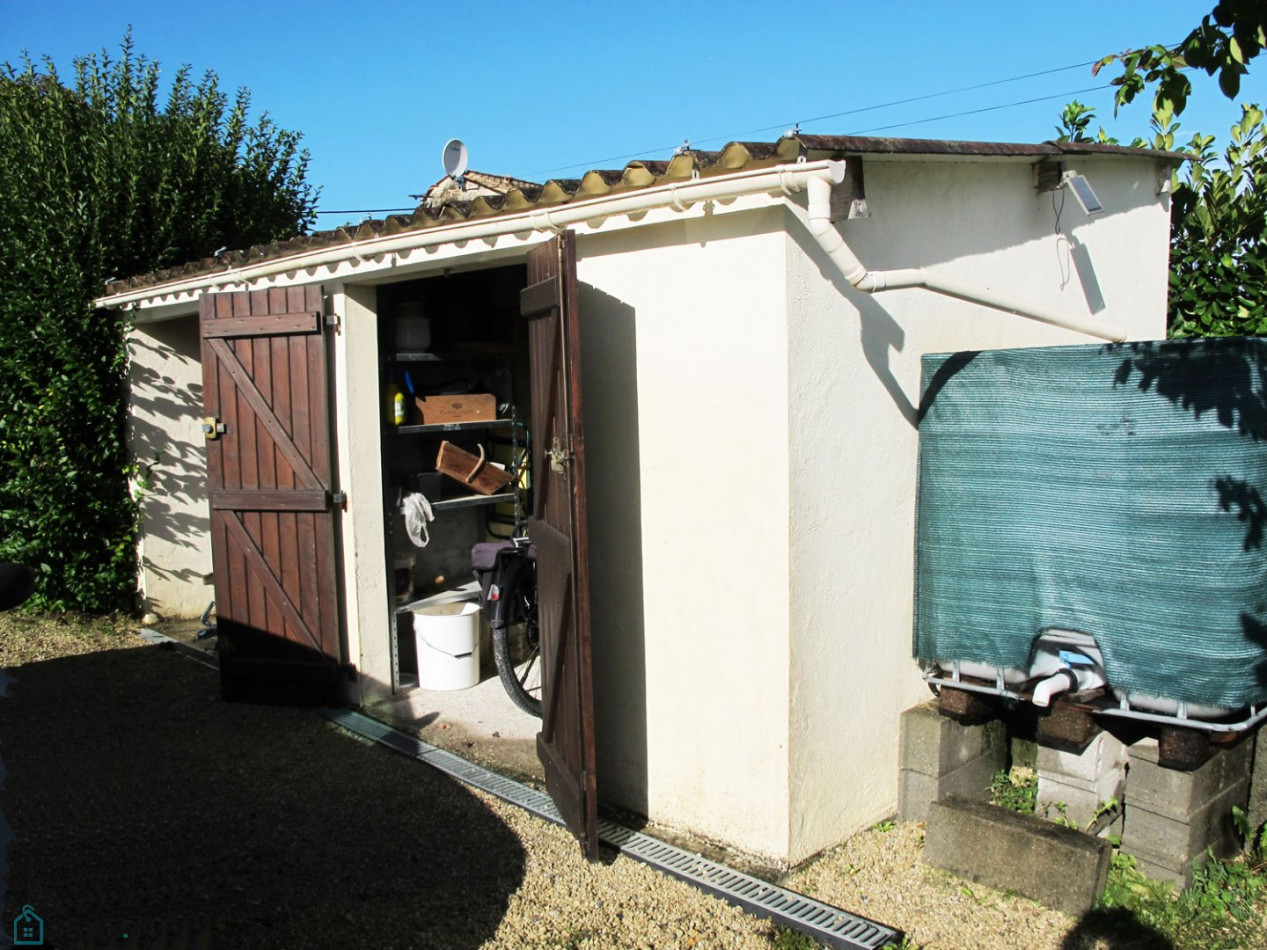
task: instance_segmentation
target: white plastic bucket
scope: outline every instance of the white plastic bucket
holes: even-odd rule
[[[478,684],[480,667],[479,634],[480,605],[476,602],[467,601],[412,609],[420,688],[432,690],[456,690],[469,688]]]

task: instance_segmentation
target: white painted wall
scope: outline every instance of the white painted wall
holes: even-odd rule
[[[142,526],[139,551],[145,610],[165,619],[198,617],[214,597],[207,502],[204,438],[201,430],[202,384],[197,315],[137,326],[128,337],[130,361],[129,444],[132,457],[142,465],[151,465],[147,487],[141,491]]]
[[[788,860],[800,861],[896,810],[898,713],[928,696],[911,656],[918,403],[922,354],[955,350],[1098,342],[1085,336],[915,289],[867,297],[820,270],[821,254],[790,219],[787,244],[790,477],[790,836]],[[838,223],[846,240],[869,268],[921,267],[1122,326],[1134,340],[1164,337],[1168,240],[1168,200],[1155,194],[1156,166],[1150,160],[1114,160],[1081,164],[1108,211],[1089,220],[1071,198],[1066,199],[1057,236],[1051,195],[1035,192],[1030,165],[866,161],[865,178],[870,218]],[[1072,254],[1078,243],[1087,248],[1081,274]],[[1103,308],[1094,312],[1088,302],[1103,297]]]
[[[583,322],[583,363],[599,789],[601,798],[650,815],[656,822],[718,839],[757,854],[781,859],[788,841],[787,774],[788,613],[786,279],[782,211],[778,206],[755,213],[710,216],[618,233],[582,234],[578,244]]]
[[[334,404],[338,483],[347,496],[346,507],[340,518],[345,612],[349,660],[358,668],[362,704],[390,698],[392,683],[387,579],[380,435],[379,357],[375,287],[337,284],[330,288],[332,312],[340,318],[340,327],[333,340]]]

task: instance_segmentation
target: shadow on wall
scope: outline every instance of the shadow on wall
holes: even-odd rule
[[[590,548],[592,647],[597,744],[597,780],[600,800],[646,815],[647,806],[647,729],[638,394],[635,313],[632,307],[594,287],[581,282],[579,292],[582,321],[582,378],[587,474],[586,490]]]
[[[905,344],[905,331],[874,296],[857,290],[845,279],[816,241],[812,240],[805,228],[798,225],[791,232],[799,248],[814,264],[840,295],[854,305],[858,311],[861,350],[870,368],[889,396],[898,412],[910,427],[917,428],[919,413],[894,373],[890,364],[890,351],[901,353]]]
[[[197,424],[202,415],[202,393],[198,321],[195,316],[139,326],[130,338],[130,419],[129,442],[133,456],[141,466],[149,466],[148,487],[141,499],[144,537],[148,550],[161,552],[161,562],[146,554],[143,565],[146,572],[170,580],[201,585],[210,568],[206,490],[206,461]]]
[[[276,947],[281,946],[439,946],[473,950],[493,938],[524,875],[524,846],[493,809],[449,777],[348,736],[310,711],[220,702],[216,672],[154,645],[91,653],[20,666],[0,713],[9,776],[0,801],[17,837],[9,846],[9,918],[26,902],[38,909],[56,946],[156,946]]]
[[[1032,165],[1003,163],[871,162],[864,161],[869,218],[844,222],[842,232],[867,267],[875,270],[940,265],[1060,236],[1051,276],[1079,280],[1090,307],[1095,311],[1099,287],[1089,266],[1091,251],[1081,246],[1077,233],[1091,221],[1070,197],[1062,202],[1063,192],[1037,192]],[[1090,179],[1105,208],[1095,220],[1102,221],[1156,206],[1165,199],[1155,193],[1156,169],[1151,160],[1095,163],[1080,169]]]

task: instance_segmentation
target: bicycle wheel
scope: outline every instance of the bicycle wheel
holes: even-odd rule
[[[535,597],[535,591],[526,584],[518,584],[510,595],[515,599],[510,615],[512,621],[492,627],[493,654],[499,677],[510,699],[523,711],[540,719],[542,690],[539,633]]]

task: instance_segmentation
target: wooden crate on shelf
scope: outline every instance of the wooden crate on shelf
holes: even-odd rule
[[[496,398],[491,394],[457,394],[421,397],[415,397],[415,404],[423,425],[464,422],[489,421],[496,419]]]
[[[480,454],[476,455],[459,448],[446,440],[440,444],[436,465],[437,470],[452,479],[483,495],[492,495],[504,490],[513,480],[512,476],[504,469],[488,461],[481,446]]]

